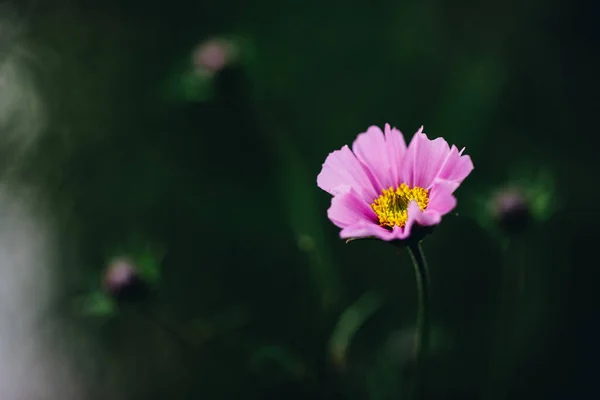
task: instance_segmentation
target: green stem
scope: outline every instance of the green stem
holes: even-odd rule
[[[186,358],[194,355],[196,350],[195,346],[189,341],[185,337],[177,328],[175,328],[161,318],[157,317],[154,313],[147,308],[143,307],[139,307],[135,310],[140,317],[153,325],[165,334],[176,343],[185,355]]]
[[[426,377],[426,364],[424,361],[426,353],[429,347],[429,274],[426,260],[420,243],[408,245],[408,247],[415,270],[418,295],[418,307],[416,331],[415,346],[416,369],[415,386],[415,399],[422,399],[425,397]]]

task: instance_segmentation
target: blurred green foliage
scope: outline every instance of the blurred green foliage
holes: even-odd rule
[[[88,5],[60,0],[38,3],[25,10],[28,33],[38,55],[36,69],[50,116],[48,131],[23,177],[43,186],[62,221],[61,232],[67,261],[62,267],[64,293],[85,291],[84,313],[113,317],[101,326],[84,322],[80,313],[69,315],[81,334],[92,339],[100,351],[91,370],[132,399],[380,399],[401,398],[411,344],[401,336],[415,324],[416,292],[409,256],[382,242],[360,241],[345,244],[325,215],[331,197],[317,188],[316,177],[328,153],[347,144],[370,125],[393,124],[409,138],[422,124],[430,137],[442,136],[472,156],[476,169],[459,190],[457,215],[449,215],[424,244],[431,268],[435,343],[429,357],[429,399],[574,398],[573,324],[592,308],[574,294],[576,257],[582,257],[577,242],[597,221],[597,187],[589,182],[598,162],[589,143],[596,129],[591,98],[600,58],[590,50],[598,43],[597,27],[587,29],[588,4],[549,2],[390,1],[362,2],[208,2],[104,1]],[[111,256],[134,252],[145,279],[154,282],[158,294],[147,304],[147,314],[113,314],[114,304],[101,291],[99,279]],[[516,182],[532,191],[537,223],[515,239],[496,233],[486,205],[494,190]],[[222,36],[234,39],[240,51],[237,62],[210,76],[198,74],[191,59],[195,48],[206,39]],[[344,342],[344,368],[339,368],[329,349],[332,340]],[[167,251],[159,255],[143,250],[148,243],[159,243]],[[356,317],[347,328],[337,325],[349,311]],[[366,293],[377,293],[377,300],[354,303]]]

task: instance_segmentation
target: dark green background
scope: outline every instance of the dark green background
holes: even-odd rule
[[[37,56],[32,65],[48,106],[48,132],[21,177],[43,186],[61,223],[62,281],[56,312],[73,327],[75,349],[82,340],[94,349],[93,356],[81,353],[81,366],[90,371],[91,398],[102,398],[103,387],[116,387],[132,399],[402,399],[401,350],[389,344],[414,323],[417,297],[409,255],[381,242],[343,242],[325,214],[331,197],[316,186],[316,177],[328,153],[350,142],[370,125],[389,123],[403,131],[407,139],[423,124],[430,137],[442,136],[471,155],[476,169],[458,190],[458,216],[449,216],[424,243],[432,274],[433,322],[438,344],[431,354],[428,390],[431,399],[473,399],[592,398],[598,351],[594,289],[598,272],[594,238],[598,221],[597,152],[593,144],[597,134],[598,6],[595,2],[521,1],[484,2],[468,1],[289,1],[172,1],[31,2],[17,7]],[[196,347],[192,351],[137,313],[124,309],[108,317],[79,316],[69,305],[82,292],[95,291],[108,256],[119,249],[132,252],[149,242],[166,249],[154,294],[144,301],[144,310],[186,334]],[[537,220],[525,234],[508,239],[489,228],[482,203],[493,190],[519,178],[537,186],[538,172],[548,175],[553,183],[551,215]],[[239,37],[240,62],[216,75],[210,97],[201,99],[180,83],[191,70],[190,55],[199,42],[218,35]],[[345,369],[336,368],[329,354],[329,341],[340,314],[366,292],[381,295],[382,305],[352,336]]]

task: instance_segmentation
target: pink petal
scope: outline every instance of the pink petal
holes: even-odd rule
[[[351,188],[346,191],[337,195],[332,198],[331,205],[328,211],[328,217],[337,227],[344,228],[362,222],[368,222],[377,221],[377,216],[370,206],[354,189]]]
[[[418,205],[415,201],[410,201],[408,208],[408,219],[404,227],[396,233],[396,238],[402,240],[407,239],[411,235],[414,224],[417,223],[422,226],[430,226],[439,224],[441,221],[441,216],[438,212],[431,210],[422,211]]]
[[[453,193],[458,187],[460,183],[437,179],[432,186],[430,192],[430,196],[427,211],[431,210],[443,215],[447,214],[455,208],[457,201],[453,194]]]
[[[459,152],[457,148],[453,145],[444,164],[438,174],[438,178],[453,181],[460,183],[473,171],[474,167],[470,156],[466,155],[461,155],[464,149]]]
[[[450,148],[447,142],[442,138],[438,138],[431,140],[423,133],[417,132],[411,141],[408,148],[407,160],[405,164],[406,169],[404,178],[408,179],[412,178],[410,185],[426,188],[430,188],[445,163],[450,152]]]
[[[439,224],[443,215],[436,210],[430,210],[422,211],[415,201],[411,201],[408,207],[408,219],[406,225],[403,227],[396,226],[391,230],[382,227],[374,221],[364,220],[358,221],[353,224],[344,227],[340,233],[341,239],[368,237],[376,237],[384,241],[399,240],[404,240],[410,237],[413,227],[415,223],[422,226],[430,226]]]
[[[366,170],[370,172],[372,180],[375,184],[375,188],[379,194],[382,190],[398,184],[392,179],[391,172],[392,167],[389,159],[387,145],[384,135],[380,128],[376,126],[370,126],[365,133],[359,134],[353,144],[352,149],[359,161],[361,161]]]
[[[385,241],[393,240],[397,235],[401,228],[395,227],[393,231],[388,230],[378,225],[376,214],[371,208],[353,189],[349,190],[332,198],[331,206],[328,211],[328,217],[335,225],[342,228],[340,235],[341,239],[372,237],[376,237]]]
[[[422,226],[430,226],[435,225],[440,223],[442,215],[435,210],[430,210],[428,209],[424,211],[421,210],[418,205],[415,201],[411,201],[408,207],[408,219],[405,227],[411,226],[415,222]]]
[[[405,155],[407,148],[403,135],[397,128],[390,128],[390,124],[386,124],[384,128],[388,154],[388,161],[391,167],[390,171],[390,175],[393,185],[399,185],[401,176],[402,161]]]
[[[340,232],[340,236],[342,239],[375,237],[381,240],[388,241],[396,239],[401,228],[396,227],[391,231],[382,227],[375,222],[369,222],[363,221],[347,227]]]
[[[379,192],[375,190],[374,184],[362,165],[351,151],[347,145],[338,150],[334,151],[328,156],[323,165],[322,169],[317,178],[317,183],[320,188],[335,196],[340,193],[348,190],[349,187],[354,189],[364,200],[370,202],[377,197]]]
[[[411,141],[408,146],[406,153],[402,162],[402,167],[400,173],[401,182],[406,183],[409,187],[413,187],[417,171],[418,171],[417,161],[417,157],[419,150],[419,145],[422,144],[420,140],[416,140],[422,132],[423,128],[422,126],[413,137]]]
[[[370,173],[376,190],[379,194],[384,189],[398,186],[401,168],[402,166],[401,162],[406,151],[406,145],[402,133],[395,128],[391,128],[389,124],[385,124],[385,135],[378,126],[370,126],[366,132],[360,134],[353,144],[352,149],[356,156]]]
[[[439,224],[443,216],[452,210],[456,205],[456,198],[451,194],[455,191],[459,184],[455,182],[436,180],[432,186],[430,191],[431,195],[427,209],[423,212],[419,207],[416,201],[410,201],[408,208],[408,220],[397,238],[402,240],[409,237],[415,223],[421,226],[430,226]]]

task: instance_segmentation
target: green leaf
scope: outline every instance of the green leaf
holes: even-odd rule
[[[330,338],[329,347],[330,354],[333,360],[338,366],[343,367],[346,361],[346,356],[352,340],[355,335],[368,319],[374,315],[377,310],[383,305],[383,299],[379,293],[371,291],[364,294],[341,314]]]
[[[107,317],[115,315],[117,311],[117,307],[114,301],[107,295],[99,291],[95,291],[83,296],[77,300],[77,309],[83,316],[102,317]]]
[[[140,275],[143,280],[150,283],[154,283],[158,282],[161,276],[160,265],[159,261],[156,258],[150,251],[147,251],[134,258],[136,264]]]
[[[300,358],[282,346],[272,345],[265,345],[258,348],[252,355],[249,360],[249,367],[254,370],[257,371],[261,370],[270,364],[276,365],[282,369],[288,375],[296,378],[300,378],[306,374],[306,368]]]

